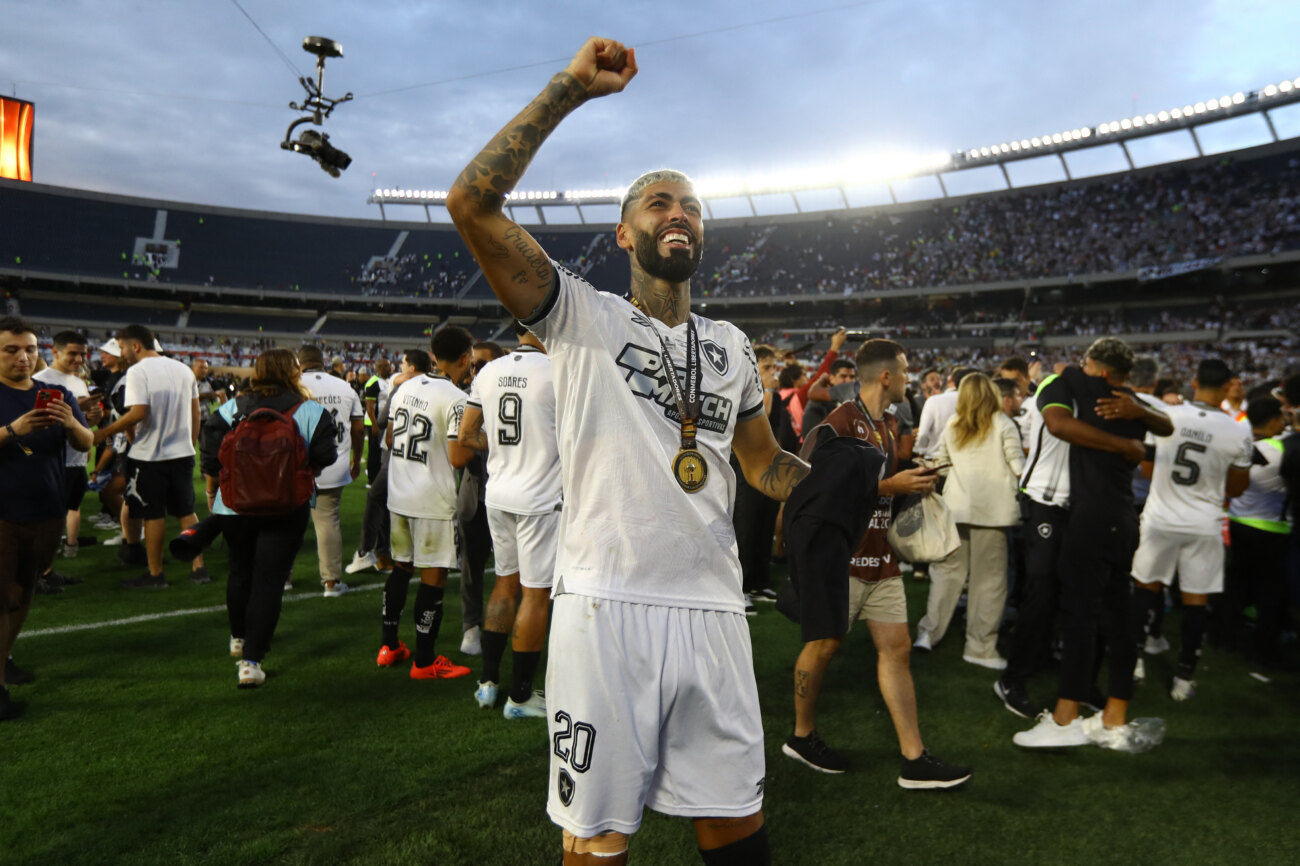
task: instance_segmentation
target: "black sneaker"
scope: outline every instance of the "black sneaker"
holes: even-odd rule
[[[124,579],[120,581],[120,585],[124,588],[167,588],[168,585],[164,575],[154,575],[146,572],[139,577],[134,579]]]
[[[1003,679],[994,682],[993,691],[1003,703],[1007,710],[1018,716],[1030,720],[1034,720],[1042,709],[1030,700],[1024,687],[1020,685],[1009,684]]]
[[[0,686],[0,722],[11,720],[17,718],[21,713],[22,705],[11,701],[8,690],[4,686]]]
[[[210,584],[212,581],[206,566],[192,569],[190,573],[190,579],[196,584]]]
[[[815,730],[805,737],[791,736],[781,748],[784,754],[820,772],[831,774],[842,774],[847,770],[848,764],[844,757],[826,745]]]
[[[754,603],[753,596],[746,592],[743,597],[744,599],[744,612],[746,616],[756,616],[757,612],[757,609]]]
[[[12,658],[7,658],[5,662],[5,678],[7,685],[22,685],[29,684],[35,681],[35,676],[31,671],[21,668],[16,664]]]
[[[769,588],[765,588],[750,594],[752,599],[757,602],[775,603],[778,597],[777,592]]]
[[[37,578],[35,589],[36,594],[46,595],[62,593],[63,588],[50,581],[44,575]]]
[[[965,767],[952,766],[925,751],[918,758],[912,760],[902,759],[898,785],[906,789],[926,789],[955,787],[967,781],[972,776],[972,769]]]
[[[133,544],[125,541],[119,548],[117,556],[119,563],[125,566],[134,566],[147,565],[147,555],[142,543],[138,542]]]
[[[60,574],[55,572],[51,572],[43,576],[51,585],[61,587],[77,585],[84,583],[83,579]]]

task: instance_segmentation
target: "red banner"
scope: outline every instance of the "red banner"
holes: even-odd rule
[[[31,161],[34,118],[34,103],[4,97],[0,97],[0,177],[25,181],[32,181]]]

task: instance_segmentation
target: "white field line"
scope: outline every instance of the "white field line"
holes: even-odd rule
[[[185,616],[223,612],[227,609],[225,605],[185,609],[99,622],[75,624],[20,632],[18,639],[57,635],[129,625],[163,619]],[[320,591],[283,595],[283,601],[287,603],[310,599],[323,599]],[[376,583],[349,589],[347,594],[383,589],[384,583]],[[491,568],[486,568],[485,575],[494,574]],[[412,583],[418,582],[418,578],[412,578]],[[448,577],[449,582],[454,578]]]

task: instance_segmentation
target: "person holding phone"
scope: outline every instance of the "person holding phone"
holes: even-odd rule
[[[0,679],[0,722],[16,718],[21,708],[10,700],[8,685],[31,681],[32,675],[16,666],[9,656],[30,607],[40,567],[51,560],[57,547],[66,514],[65,446],[87,453],[92,443],[92,434],[71,394],[56,386],[42,388],[32,379],[37,360],[37,336],[34,327],[16,316],[0,317],[0,653],[6,660]]]

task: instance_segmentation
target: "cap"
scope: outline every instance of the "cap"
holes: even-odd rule
[[[112,338],[98,348],[98,352],[109,354],[117,357],[121,357],[121,348],[116,338]]]

